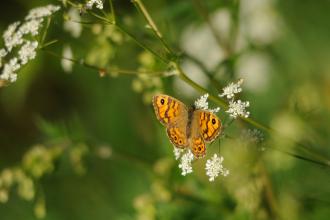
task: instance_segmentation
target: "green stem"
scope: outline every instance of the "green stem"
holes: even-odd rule
[[[51,20],[51,17],[48,17],[47,20],[46,26],[41,38],[40,43],[40,45],[44,45],[43,44],[46,38],[50,24]]]
[[[109,0],[110,9],[111,15],[112,20],[113,24],[116,24],[116,18],[114,9],[112,0]]]
[[[145,7],[141,0],[132,0],[133,3],[138,10],[144,17],[146,21],[155,35],[160,41],[163,45],[166,50],[169,54],[174,55],[174,54],[171,49],[166,42],[163,37],[156,24],[153,20],[149,13]]]
[[[42,46],[38,49],[43,49],[54,44],[58,42],[58,40],[56,39],[53,40],[48,42],[41,45]]]
[[[161,56],[153,50],[138,40],[134,35],[129,32],[124,28],[121,26],[117,24],[115,26],[123,33],[130,37],[135,43],[147,51],[151,53],[156,57],[160,59],[162,62],[166,64],[170,62],[168,60]]]
[[[140,71],[130,70],[118,68],[104,68],[93,65],[87,63],[83,60],[77,60],[72,58],[64,57],[52,51],[46,50],[44,49],[45,47],[42,48],[39,48],[43,51],[57,58],[67,60],[79,65],[85,66],[85,67],[93,69],[99,71],[105,71],[105,70],[109,73],[113,72],[126,75],[140,75],[145,74],[153,76],[164,76],[166,71]]]

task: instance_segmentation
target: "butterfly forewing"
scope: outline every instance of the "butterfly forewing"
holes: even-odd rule
[[[188,146],[188,140],[186,132],[187,131],[188,113],[187,107],[183,103],[176,99],[172,97],[165,95],[157,95],[153,97],[153,104],[156,115],[158,119],[167,129],[167,133],[170,140],[176,147],[183,148]]]
[[[161,123],[166,126],[169,125],[173,125],[178,122],[178,121],[183,120],[188,117],[188,112],[187,107],[183,103],[176,99],[172,97],[165,95],[157,95],[153,97],[153,104],[156,116]]]
[[[196,112],[195,112],[199,127],[199,131],[205,142],[211,142],[220,134],[221,130],[221,122],[217,116],[211,112],[203,110],[196,110]]]

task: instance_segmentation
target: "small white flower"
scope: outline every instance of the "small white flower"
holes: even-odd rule
[[[205,94],[199,98],[195,101],[194,105],[196,109],[200,109],[212,112],[212,113],[216,113],[220,111],[220,107],[215,108],[213,109],[209,109],[208,105],[208,101],[207,101],[209,94]]]
[[[38,42],[36,41],[30,42],[32,41],[26,41],[26,42],[21,48],[18,52],[19,58],[20,59],[22,64],[25,64],[30,60],[34,59],[36,55],[36,49],[38,46]]]
[[[4,31],[3,36],[4,39],[11,37],[15,32],[17,28],[20,24],[20,22],[15,22],[11,24],[10,24],[6,30]]]
[[[181,159],[181,163],[179,164],[179,168],[181,168],[182,172],[180,173],[184,176],[188,174],[193,172],[191,164],[194,158],[194,156],[190,150],[186,150],[188,151],[186,153],[182,155]]]
[[[208,110],[208,101],[207,101],[209,94],[205,93],[207,94],[205,94],[198,99],[196,100],[194,104],[196,109]]]
[[[240,117],[248,118],[250,114],[250,112],[246,111],[246,108],[250,105],[248,101],[244,102],[243,102],[240,100],[236,101],[230,101],[229,103],[229,107],[227,111],[225,112],[229,113],[231,117],[236,118],[238,117],[236,116],[242,116]]]
[[[94,5],[95,4],[96,4],[96,8],[101,9],[103,9],[103,1],[101,0],[89,0],[86,4],[86,8],[88,9],[92,9]]]
[[[175,147],[174,146],[173,152],[175,156],[175,159],[178,160],[181,156],[184,151],[185,150]]]
[[[17,29],[17,28],[20,24],[20,22],[16,22],[8,26],[7,30],[4,32],[3,37],[5,45],[8,51],[10,52],[12,49],[13,48],[23,43],[23,34],[20,32],[15,30]]]
[[[217,154],[213,154],[215,155],[210,159],[207,160],[205,170],[206,168],[206,174],[209,178],[209,181],[214,181],[216,177],[220,174],[221,175],[226,176],[229,174],[229,170],[223,167],[222,163],[224,159],[223,158],[221,155],[219,158]]]
[[[19,27],[18,31],[24,35],[25,34],[29,34],[30,32],[32,36],[35,36],[39,34],[39,29],[42,25],[43,20],[45,20],[42,18],[38,18],[40,19],[34,19],[27,21],[24,23]]]
[[[16,58],[12,58],[9,62],[4,65],[2,73],[0,76],[0,79],[5,80],[12,82],[15,82],[17,79],[17,74],[15,72],[22,66],[18,63],[18,59],[15,57]]]
[[[213,113],[216,113],[220,111],[220,107],[218,107],[213,109],[209,109],[207,110]]]
[[[62,67],[64,71],[68,73],[71,72],[72,72],[73,62],[67,59],[73,59],[73,53],[71,47],[68,45],[66,45],[63,49],[63,57],[66,59],[62,59],[61,62]]]
[[[221,97],[227,96],[225,97],[228,99],[232,99],[235,95],[236,94],[241,92],[242,90],[241,86],[243,82],[243,79],[241,79],[236,83],[231,82],[233,83],[231,83],[223,89],[223,93],[218,95]]]
[[[29,12],[25,19],[26,20],[30,20],[37,19],[50,16],[51,15],[60,9],[60,6],[50,5],[46,5],[48,6],[43,6],[32,9]]]
[[[81,34],[82,30],[82,26],[81,23],[79,23],[81,20],[81,16],[80,18],[79,12],[77,9],[73,8],[71,8],[68,13],[69,19],[64,22],[64,30],[70,33],[74,38],[78,38]]]

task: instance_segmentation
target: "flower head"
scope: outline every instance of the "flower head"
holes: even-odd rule
[[[250,105],[248,101],[244,102],[240,101],[242,100],[233,101],[233,100],[229,102],[229,107],[227,111],[226,112],[230,114],[231,117],[236,118],[238,117],[236,116],[242,116],[240,117],[248,118],[250,114],[250,112],[246,111],[246,108]]]
[[[209,109],[209,105],[207,100],[209,96],[209,94],[205,93],[207,94],[205,94],[196,100],[194,103],[195,108],[198,109],[209,111],[213,113],[217,113],[220,109],[219,107],[213,109]]]
[[[11,24],[4,32],[2,36],[4,41],[5,48],[0,49],[0,67],[2,67],[2,71],[0,74],[0,79],[1,85],[7,82],[15,82],[17,78],[17,71],[25,64],[36,57],[36,52],[38,45],[38,41],[31,40],[31,35],[36,39],[38,38],[34,37],[39,34],[39,30],[43,25],[44,18],[51,15],[60,9],[60,6],[48,5],[46,6],[40,7],[30,10],[29,14],[25,17],[25,21],[22,23],[18,21]],[[18,47],[15,51],[12,49]],[[4,62],[5,59],[8,62]],[[9,58],[7,56],[8,54]]]
[[[235,95],[236,94],[241,92],[242,90],[241,86],[243,82],[243,79],[241,79],[236,83],[231,82],[233,83],[231,83],[223,89],[223,93],[218,95],[221,97],[225,97],[224,96],[228,99],[232,99]]]
[[[86,4],[86,8],[88,9],[92,9],[94,5],[95,4],[96,4],[96,8],[101,9],[103,9],[103,1],[101,0],[89,0]]]
[[[3,35],[4,43],[6,47],[9,52],[15,47],[23,43],[23,34],[19,31],[17,31],[17,27],[20,25],[20,22],[15,22],[10,25],[9,25],[7,29],[4,33]]]
[[[12,58],[9,62],[4,65],[2,73],[0,76],[0,79],[10,81],[8,82],[12,82],[16,81],[17,77],[17,73],[15,72],[22,66],[18,63],[18,59],[15,57],[16,58]]]
[[[21,60],[21,64],[25,64],[30,60],[34,59],[36,55],[36,50],[38,46],[38,42],[36,41],[26,41],[26,42],[21,48],[18,52],[19,58]]]
[[[179,164],[179,168],[181,168],[182,172],[181,174],[184,176],[187,174],[191,173],[193,172],[191,164],[194,158],[194,157],[193,153],[189,150],[188,149],[186,153],[182,155],[181,159],[181,163]]]
[[[25,18],[25,20],[32,20],[41,18],[50,16],[51,15],[60,9],[60,6],[50,5],[46,5],[48,6],[43,6],[35,8],[29,11],[28,15]]]
[[[196,100],[194,104],[197,110],[198,109],[207,110],[208,108],[208,101],[207,101],[209,94],[205,93],[207,94],[205,94]]]
[[[18,31],[23,35],[28,34],[32,34],[30,35],[35,36],[39,34],[39,30],[41,26],[44,19],[42,18],[37,18],[39,19],[35,19],[29,20],[24,23],[20,26]]]
[[[175,156],[175,159],[178,160],[181,156],[184,151],[185,150],[175,147],[174,146],[173,152]]]
[[[216,177],[220,174],[221,175],[226,176],[229,174],[229,170],[223,167],[222,162],[223,162],[223,158],[221,155],[220,157],[216,154],[214,154],[214,155],[211,159],[207,160],[205,170],[206,168],[206,175],[209,176],[209,181],[214,181]]]

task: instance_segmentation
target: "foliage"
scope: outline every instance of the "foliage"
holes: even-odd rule
[[[3,42],[0,51],[0,130],[1,145],[0,152],[0,207],[1,219],[260,219],[329,219],[329,186],[330,152],[327,147],[330,135],[328,127],[330,119],[330,80],[328,72],[329,50],[326,36],[330,34],[327,28],[329,3],[302,3],[297,1],[245,0],[223,1],[140,1],[97,0],[27,1],[17,0],[3,5],[1,19]],[[151,106],[152,96],[159,93],[169,94],[198,108],[217,113],[223,124],[223,130],[218,140],[207,146],[207,156],[198,160],[187,150],[173,149],[164,130],[157,121]]]

